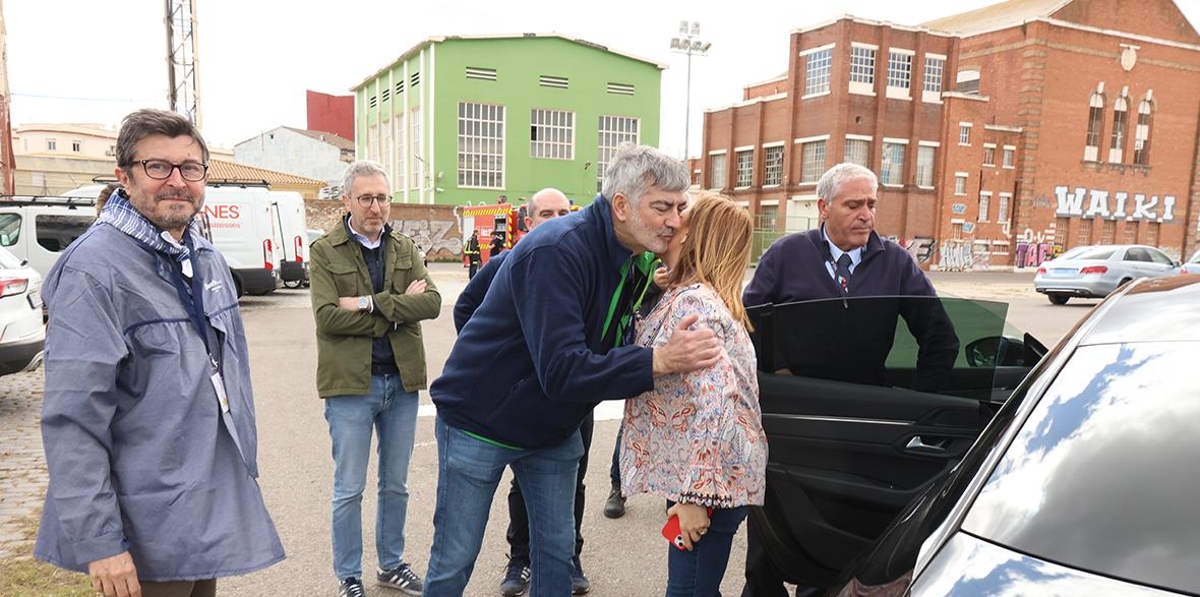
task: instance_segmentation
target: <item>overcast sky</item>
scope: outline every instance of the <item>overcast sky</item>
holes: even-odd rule
[[[693,57],[689,144],[693,153],[699,152],[701,111],[739,102],[744,85],[778,76],[787,69],[788,32],[825,22],[843,14],[908,25],[996,3],[992,0],[832,0],[786,3],[775,0],[660,2],[641,0],[608,0],[589,5],[546,0],[464,0],[417,3],[379,0],[197,0],[200,90],[203,131],[210,144],[227,147],[281,125],[306,127],[305,89],[342,94],[429,36],[559,32],[670,66],[663,74],[662,149],[683,155],[687,57],[668,49],[682,19],[701,22],[700,38],[713,44],[707,57]],[[13,125],[40,122],[94,122],[115,128],[124,114],[141,107],[167,107],[166,39],[163,0],[2,0],[8,36],[7,49]],[[1176,0],[1191,22],[1200,23],[1200,0]]]

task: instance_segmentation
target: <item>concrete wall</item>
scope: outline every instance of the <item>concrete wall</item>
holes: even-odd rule
[[[413,238],[416,243],[426,250],[428,258],[432,261],[458,261],[462,259],[464,241],[459,221],[455,214],[455,206],[408,204],[394,203],[391,208],[390,223],[393,228]],[[311,229],[328,230],[339,225],[345,210],[341,201],[325,200],[306,201],[307,221]]]
[[[281,127],[264,133],[236,145],[234,149],[234,162],[324,181],[332,185],[339,185],[347,164],[342,158],[342,151],[334,145]]]

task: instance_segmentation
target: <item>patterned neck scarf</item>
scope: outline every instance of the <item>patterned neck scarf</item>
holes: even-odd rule
[[[169,256],[180,263],[190,266],[190,250],[187,245],[175,242],[168,232],[162,230],[148,220],[131,205],[125,192],[122,188],[113,194],[103,208],[98,221],[112,226],[120,230],[146,247]],[[185,232],[185,238],[189,235],[199,235],[199,230],[193,218]]]

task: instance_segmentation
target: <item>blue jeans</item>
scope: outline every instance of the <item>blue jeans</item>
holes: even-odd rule
[[[334,484],[332,500],[332,541],[334,568],[337,578],[362,577],[362,528],[361,507],[370,452],[372,429],[377,433],[378,486],[377,491],[376,548],[379,566],[388,571],[402,563],[407,505],[409,494],[406,482],[415,438],[418,401],[417,392],[404,392],[400,374],[372,375],[369,394],[333,397],[325,399],[325,417],[329,425],[334,463]]]
[[[730,509],[714,509],[710,519],[710,527],[700,541],[694,543],[692,551],[680,550],[668,543],[668,580],[666,597],[720,597],[720,587],[729,559],[733,538],[748,512],[748,507],[737,507]]]
[[[529,513],[531,562],[533,572],[529,597],[559,597],[570,595],[574,533],[573,506],[578,464],[584,450],[578,430],[560,444],[540,449],[516,450],[493,445],[467,435],[436,417],[435,432],[438,448],[438,481],[433,543],[424,586],[424,597],[462,597],[480,550],[493,498],[506,466],[510,466],[520,483]]]

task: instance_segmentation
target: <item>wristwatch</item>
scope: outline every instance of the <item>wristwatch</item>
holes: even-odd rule
[[[370,300],[368,296],[360,296],[357,300],[357,306],[360,311],[366,311],[370,309]]]

